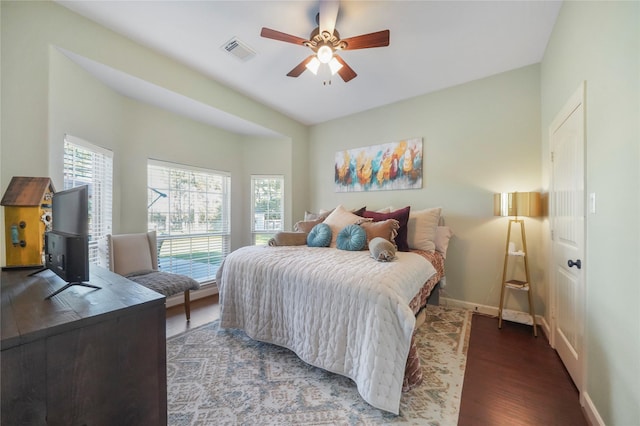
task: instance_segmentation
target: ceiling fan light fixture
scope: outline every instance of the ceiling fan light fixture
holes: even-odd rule
[[[320,62],[326,64],[330,62],[332,60],[333,56],[333,50],[326,44],[319,47],[317,53],[317,57]]]
[[[329,63],[329,65],[328,63],[332,75],[335,75],[343,66],[334,56]]]
[[[317,75],[318,70],[321,63],[318,59],[317,57],[314,57],[304,66],[315,75]]]
[[[342,39],[335,26],[335,22],[338,12],[339,0],[320,0],[320,10],[316,17],[317,27],[311,32],[308,40],[300,37],[263,27],[260,34],[262,37],[306,47],[314,52],[297,65],[286,75],[290,77],[298,77],[307,69],[317,76],[319,72],[333,75],[338,74],[346,84],[358,75],[340,56],[336,55],[337,51],[355,50],[389,46],[390,33],[389,29]],[[326,69],[320,65],[327,64]]]

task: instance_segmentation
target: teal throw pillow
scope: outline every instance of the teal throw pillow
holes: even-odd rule
[[[329,246],[331,242],[332,234],[331,228],[327,224],[323,223],[319,223],[313,227],[307,236],[307,245],[310,247],[325,247]]]
[[[357,225],[353,224],[347,226],[340,231],[337,237],[336,243],[338,249],[352,251],[357,251],[361,250],[365,247],[366,243],[366,233],[364,229]]]

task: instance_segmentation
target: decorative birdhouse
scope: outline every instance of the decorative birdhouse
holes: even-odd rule
[[[44,243],[44,235],[51,225],[51,209],[52,197],[55,190],[50,178],[44,177],[13,177],[0,203],[4,207],[5,219],[5,230],[6,264],[7,268],[16,267],[37,267],[43,265]]]

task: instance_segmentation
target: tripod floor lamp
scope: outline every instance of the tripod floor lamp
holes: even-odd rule
[[[505,249],[503,272],[502,276],[498,328],[502,327],[503,312],[506,290],[513,290],[526,291],[528,295],[529,311],[532,320],[534,335],[537,336],[537,327],[533,299],[533,292],[529,269],[524,220],[517,217],[532,217],[541,215],[541,196],[539,192],[513,192],[494,194],[494,215],[515,217],[509,220]],[[515,261],[521,258],[524,264],[525,280],[511,279],[507,277],[508,264],[511,260]],[[512,228],[515,223],[519,225],[521,233],[522,250],[516,251],[515,244],[511,242]]]

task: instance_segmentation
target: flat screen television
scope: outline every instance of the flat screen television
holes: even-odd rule
[[[53,194],[52,205],[52,231],[66,234],[81,235],[88,235],[88,186],[84,185],[61,191]]]
[[[88,243],[89,238],[88,225],[89,220],[88,213],[88,203],[89,197],[87,184],[66,190],[54,193],[52,200],[52,230],[45,234],[45,267],[67,282],[65,286],[48,296],[47,300],[72,286],[77,285],[95,288],[100,287],[84,282],[89,280],[89,266]]]

